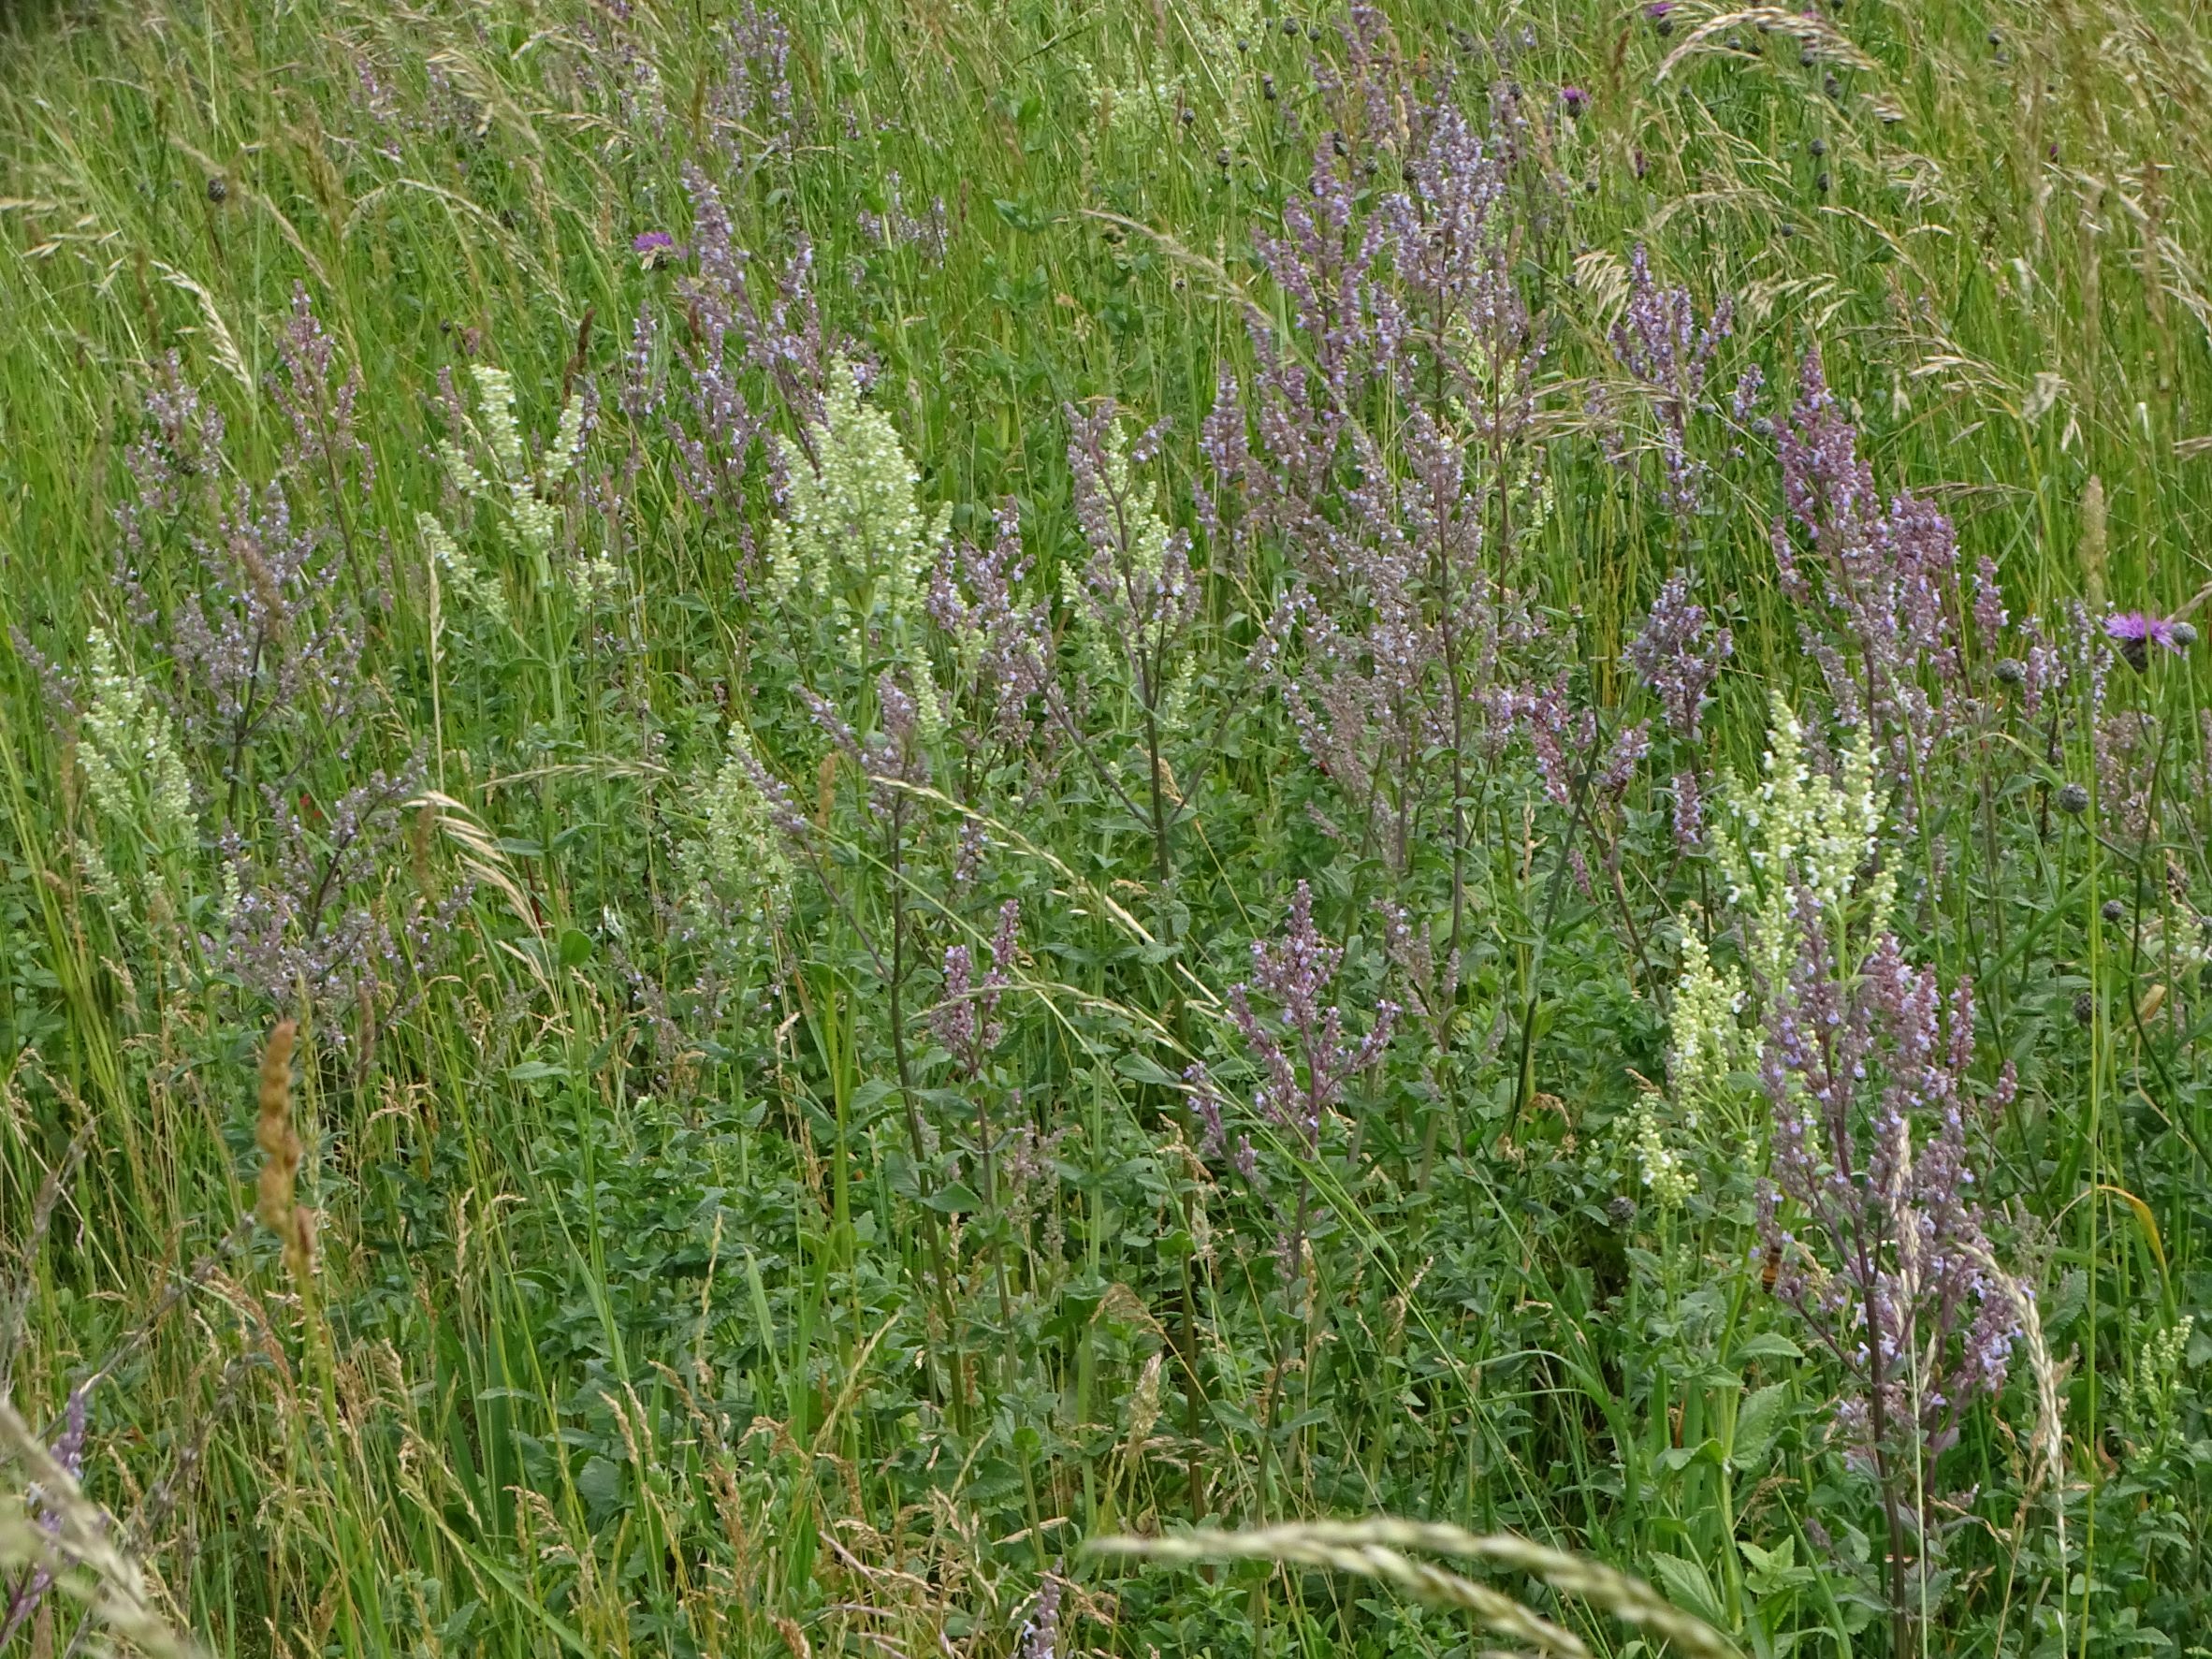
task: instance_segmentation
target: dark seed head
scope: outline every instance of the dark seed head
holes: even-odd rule
[[[2109,924],[2118,924],[2126,918],[2127,907],[2121,900],[2115,898],[2106,901],[2101,908],[2101,913],[2104,921]]]
[[[220,204],[227,198],[228,189],[226,181],[222,176],[211,176],[206,182],[206,195],[209,202]]]
[[[2084,785],[2078,782],[2068,782],[2058,792],[2055,803],[2061,811],[2071,815],[2079,815],[2087,811],[2090,801],[2089,793]]]
[[[2086,991],[2079,994],[2074,1000],[2073,1011],[2076,1022],[2086,1026],[2093,1021],[2095,1013],[2095,1003],[2090,994]]]
[[[1811,142],[1809,147],[1810,153],[1813,157],[1818,158],[1825,156],[1827,151],[1827,146],[1825,139],[1820,138],[1815,138]]]
[[[1609,1201],[1607,1206],[1607,1215],[1616,1227],[1625,1228],[1634,1220],[1637,1207],[1632,1199],[1624,1195],[1618,1195]]]
[[[2001,684],[2016,686],[2024,684],[2027,677],[2026,666],[2020,660],[2007,657],[1998,661],[1993,667],[1994,677]]]
[[[1832,182],[1830,174],[1825,169],[1817,175],[1815,182],[1816,190],[1825,195],[1830,190]]]

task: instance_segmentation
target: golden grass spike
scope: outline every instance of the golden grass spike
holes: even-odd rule
[[[255,1140],[266,1157],[258,1178],[256,1213],[264,1225],[284,1241],[289,1257],[295,1233],[292,1225],[295,1182],[304,1150],[291,1120],[291,1065],[298,1023],[289,1019],[280,1022],[270,1032],[261,1065]]]
[[[2108,532],[2106,500],[2101,475],[2091,475],[2085,488],[2080,506],[2080,531],[2077,555],[2084,574],[2086,595],[2092,614],[2103,609]]]
[[[317,1214],[311,1206],[295,1205],[289,1215],[284,1235],[284,1256],[287,1271],[296,1285],[304,1285],[315,1269]]]

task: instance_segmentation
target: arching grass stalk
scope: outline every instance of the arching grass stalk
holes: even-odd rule
[[[1562,1659],[1587,1659],[1590,1650],[1579,1637],[1502,1593],[1406,1554],[1409,1550],[1454,1556],[1521,1572],[1609,1614],[1693,1659],[1737,1659],[1738,1650],[1723,1634],[1664,1599],[1648,1585],[1589,1557],[1552,1549],[1509,1533],[1477,1534],[1449,1524],[1384,1518],[1354,1522],[1303,1522],[1230,1533],[1196,1531],[1167,1538],[1107,1537],[1085,1546],[1094,1554],[1175,1563],[1246,1560],[1320,1567],[1381,1580],[1430,1606],[1468,1611],[1491,1629]]]

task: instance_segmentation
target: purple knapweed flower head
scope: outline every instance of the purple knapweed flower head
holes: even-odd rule
[[[2147,665],[2148,647],[2155,644],[2176,654],[2181,654],[2188,642],[2178,631],[2189,626],[2138,611],[2113,614],[2103,623],[2105,633],[2117,643],[2120,652],[2133,667],[2140,671]]]
[[[1561,86],[1559,99],[1566,113],[1571,117],[1579,117],[1590,105],[1591,95],[1586,90],[1577,85],[1568,84]]]
[[[662,230],[651,230],[638,234],[632,241],[633,250],[648,267],[673,262],[681,256],[681,250],[671,234]]]

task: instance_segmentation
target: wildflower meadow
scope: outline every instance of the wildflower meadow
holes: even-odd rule
[[[2185,0],[14,0],[0,41],[0,1653],[822,1658],[2209,1659],[2212,1629],[2212,22]]]

